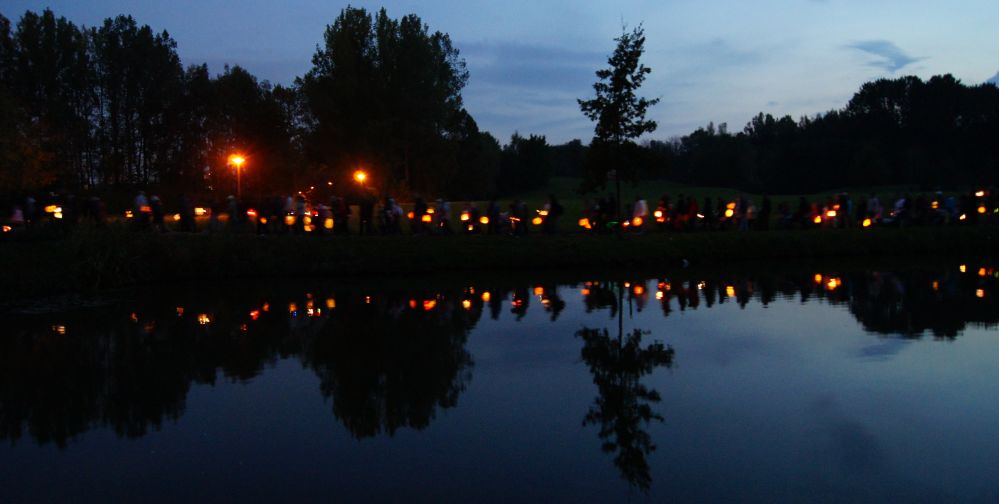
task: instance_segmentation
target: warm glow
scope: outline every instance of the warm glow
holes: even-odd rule
[[[427,208],[426,213],[431,215],[435,214],[435,209],[433,208]]]
[[[985,293],[984,289],[977,289],[976,292],[976,297],[980,299],[985,297]]]
[[[987,210],[985,206],[979,206],[977,210],[979,214],[985,214]]]
[[[481,298],[483,302],[489,302],[491,298],[491,296],[490,292],[486,291],[482,293]]]
[[[430,214],[426,214],[421,217],[421,221],[425,223],[431,223],[432,221],[432,217]]]
[[[632,225],[636,227],[639,227],[643,225],[644,221],[641,217],[634,217],[632,220]]]
[[[311,225],[312,223],[312,217],[308,215],[307,215],[303,217],[303,224],[307,226]]]
[[[934,280],[931,285],[932,285],[932,289],[935,291],[938,291],[940,286],[939,281]]]
[[[660,210],[656,210],[654,213],[654,217],[658,219],[663,218],[664,213]]]
[[[862,226],[865,228],[870,227],[872,224],[872,220],[869,218],[865,218],[862,222]]]
[[[841,280],[837,278],[830,278],[827,282],[827,288],[830,290],[834,290],[838,288],[841,284]]]
[[[334,220],[331,218],[326,218],[323,225],[326,230],[332,230],[334,226]]]
[[[550,215],[549,214],[548,210],[537,210],[538,214],[543,217],[546,216]]]
[[[289,313],[293,313],[298,311],[297,304],[293,302],[290,302],[288,306],[288,311]]]
[[[260,311],[258,310],[254,310],[249,313],[249,317],[254,321],[258,320],[260,315]]]
[[[200,325],[206,325],[211,323],[210,317],[206,314],[200,314],[197,316],[197,320]]]
[[[635,285],[633,289],[633,294],[636,296],[640,296],[644,294],[645,290],[644,286],[640,285]]]
[[[173,215],[173,220],[175,221],[179,221],[181,220],[181,216],[179,213]]]
[[[411,310],[412,309],[416,309],[418,304],[417,305],[417,301],[415,299],[411,299],[408,304]]]
[[[735,297],[736,292],[735,291],[735,287],[730,285],[726,287],[726,296],[732,298],[730,297]]]
[[[980,277],[984,277],[987,276],[987,272],[986,268],[983,267],[979,269],[978,274]]]
[[[822,222],[822,217],[820,216],[815,216],[813,220],[814,223],[817,224],[821,224]]]
[[[829,210],[826,212],[826,216],[829,218],[835,218],[837,215],[837,211],[835,210]]]
[[[241,168],[241,167],[246,161],[244,157],[238,154],[234,154],[229,156],[228,160],[229,164],[236,166],[237,168]]]
[[[53,217],[56,219],[62,219],[63,217],[63,216],[62,212],[57,212],[53,214]]]
[[[336,303],[334,298],[328,298],[326,301],[326,307],[331,310],[336,308]]]
[[[734,216],[734,210],[732,209],[727,209],[724,214],[726,218],[730,218]]]
[[[288,214],[290,215],[286,215],[284,219],[284,223],[288,226],[290,226],[294,225],[296,221],[296,217],[294,215]]]
[[[59,206],[53,205],[49,205],[45,207],[44,208],[44,212],[47,213],[54,213],[62,210],[57,210]]]
[[[813,279],[816,284],[818,284],[822,283],[823,277],[821,274],[815,274]]]
[[[581,218],[578,222],[579,226],[584,228],[588,230],[592,228],[592,226],[588,218]]]
[[[423,308],[425,311],[429,311],[433,310],[436,306],[437,305],[437,301],[432,299],[431,300],[427,300],[423,301]]]
[[[129,218],[133,218],[133,212],[130,210],[126,210],[125,213],[125,217],[131,219]]]
[[[538,286],[534,287],[533,291],[535,296],[540,296],[544,295],[544,288],[541,286]]]
[[[965,264],[961,264],[959,267],[959,271],[962,273],[966,273],[967,269],[967,267]]]
[[[984,190],[980,190],[975,193],[975,196],[980,198],[985,196],[985,192]]]
[[[365,297],[365,304],[370,304],[371,302],[371,297],[372,296],[368,295],[366,296]]]
[[[256,219],[258,214],[256,210],[251,208],[246,211],[246,214],[248,218],[252,219]]]
[[[196,207],[195,210],[195,215],[200,217],[206,215],[208,212],[206,208],[200,207]]]
[[[664,297],[664,293],[661,291],[657,291],[655,297],[658,300],[662,300]]]
[[[462,307],[467,310],[471,308],[472,307],[472,303],[471,300],[465,299],[462,302]]]
[[[482,225],[488,225],[490,222],[489,218],[486,216],[482,216],[479,220]]]
[[[413,211],[411,211],[407,213],[407,218],[411,220],[415,218],[415,215]]]
[[[539,226],[543,223],[543,221],[542,217],[538,216],[532,219],[532,224]]]
[[[730,210],[734,210],[736,207],[737,206],[735,202],[729,202],[728,204],[727,202],[726,208]]]
[[[358,170],[354,172],[353,177],[356,182],[363,184],[366,180],[368,176],[367,173],[362,170]]]
[[[470,216],[469,212],[465,211],[463,211],[460,215],[460,221],[462,222],[466,222],[470,220]]]
[[[939,202],[935,200],[931,202],[931,209],[935,209],[933,210],[939,209]]]

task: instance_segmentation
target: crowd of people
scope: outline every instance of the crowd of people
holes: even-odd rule
[[[112,220],[124,220],[133,229],[163,232],[249,232],[261,234],[371,235],[408,233],[419,235],[464,233],[468,234],[525,235],[533,228],[545,234],[558,234],[565,209],[553,193],[537,210],[520,199],[505,205],[494,199],[480,207],[474,201],[454,205],[443,198],[432,202],[416,196],[407,210],[391,196],[380,200],[370,193],[356,199],[335,195],[320,199],[301,194],[245,201],[230,195],[224,201],[199,207],[191,196],[182,194],[169,206],[158,196],[139,191],[128,209],[112,216],[100,197],[78,198],[70,194],[50,194],[43,205],[31,196],[11,206],[2,228],[5,234],[44,226],[71,227],[85,221],[102,227]],[[732,199],[663,194],[654,208],[642,197],[621,205],[611,195],[586,201],[577,226],[588,232],[601,233],[667,231],[753,230],[973,224],[999,221],[999,197],[995,191],[978,190],[964,193],[899,194],[884,200],[874,193],[857,197],[842,193],[817,199],[783,199],[776,204],[766,195],[757,201],[741,194]]]

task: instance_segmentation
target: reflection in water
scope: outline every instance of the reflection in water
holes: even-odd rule
[[[553,282],[515,286],[495,284],[429,292],[388,290],[279,294],[272,292],[187,293],[175,299],[153,298],[72,316],[6,317],[0,343],[0,438],[15,441],[27,435],[38,443],[65,446],[73,437],[94,428],[110,428],[121,437],[139,437],[182,415],[190,385],[249,380],[280,359],[297,358],[320,378],[321,393],[332,401],[332,413],[356,438],[390,434],[401,428],[425,429],[440,409],[454,407],[471,378],[473,359],[465,347],[468,336],[485,312],[493,319],[525,320],[531,310],[542,310],[548,319],[557,320],[569,304],[580,303],[586,312],[608,311],[612,317],[658,307],[666,318],[683,311],[734,303],[744,307],[755,299],[765,306],[780,297],[808,302],[816,300],[846,308],[869,332],[917,338],[929,330],[935,337],[956,338],[969,323],[993,326],[999,323],[998,273],[991,266],[966,264],[941,273],[831,272],[769,276],[664,277],[653,281],[589,281],[566,288]],[[641,413],[613,409],[617,397],[644,404],[653,402],[643,389],[614,389],[636,383],[643,367],[625,374],[626,352],[643,350],[657,356],[655,347],[640,348],[639,334],[608,341],[602,332],[583,331],[584,356],[602,395],[591,421],[607,428],[623,461],[643,451],[640,435],[630,439],[617,433],[615,425],[634,425]],[[663,356],[647,358],[665,364]],[[628,479],[641,485],[641,477]]]
[[[652,420],[663,421],[663,417],[652,409],[652,404],[661,401],[658,392],[643,385],[639,380],[659,367],[671,367],[674,354],[673,349],[657,341],[643,348],[642,343],[643,331],[636,329],[625,336],[620,333],[616,338],[611,338],[607,330],[585,328],[576,333],[585,343],[580,355],[589,368],[598,391],[598,396],[583,420],[584,425],[600,425],[599,436],[603,441],[602,448],[604,452],[615,454],[614,461],[624,479],[630,484],[643,490],[648,490],[652,480],[646,456],[655,450],[655,445],[645,428]]]

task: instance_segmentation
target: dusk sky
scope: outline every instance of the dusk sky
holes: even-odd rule
[[[865,80],[913,74],[925,78],[946,72],[971,85],[999,78],[999,7],[994,0],[787,0],[760,2],[737,0],[635,0],[612,2],[514,0],[498,1],[387,0],[352,4],[374,10],[384,6],[393,18],[416,12],[432,29],[449,33],[469,65],[470,79],[464,93],[466,105],[481,127],[505,143],[513,132],[545,134],[552,143],[592,137],[592,125],[579,111],[575,99],[590,97],[594,71],[604,65],[623,24],[645,23],[647,38],[645,61],[653,70],[642,94],[663,99],[650,113],[660,124],[652,139],[684,134],[711,121],[739,130],[759,111],[799,116],[841,107]],[[132,14],[138,22],[172,34],[185,65],[207,62],[215,73],[226,63],[241,65],[262,79],[287,85],[306,71],[324,29],[347,3],[315,0],[264,1],[185,0],[133,2],[118,0],[3,0],[0,12],[14,21],[26,10],[50,9],[76,23],[91,26],[120,13]]]

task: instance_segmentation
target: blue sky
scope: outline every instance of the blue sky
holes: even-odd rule
[[[593,72],[604,65],[623,24],[644,23],[648,40],[645,63],[654,70],[644,88],[645,95],[663,99],[650,114],[660,125],[653,139],[681,135],[711,121],[739,130],[758,111],[799,116],[841,107],[863,82],[881,77],[951,73],[969,85],[999,78],[999,4],[994,0],[760,0],[633,0],[601,2],[559,0],[445,1],[384,0],[380,2],[356,1],[352,5],[374,9],[385,6],[393,17],[416,12],[433,29],[449,33],[467,61],[471,77],[464,94],[467,107],[482,127],[505,142],[513,132],[546,134],[551,143],[592,136],[592,125],[579,111],[575,99],[590,96]],[[0,12],[15,21],[23,11],[49,8],[79,24],[94,25],[109,16],[129,12],[141,23],[171,32],[185,64],[207,62],[215,72],[225,63],[240,64],[261,78],[285,84],[306,71],[324,29],[347,3],[327,0],[185,0],[134,2],[119,0],[3,0]]]

